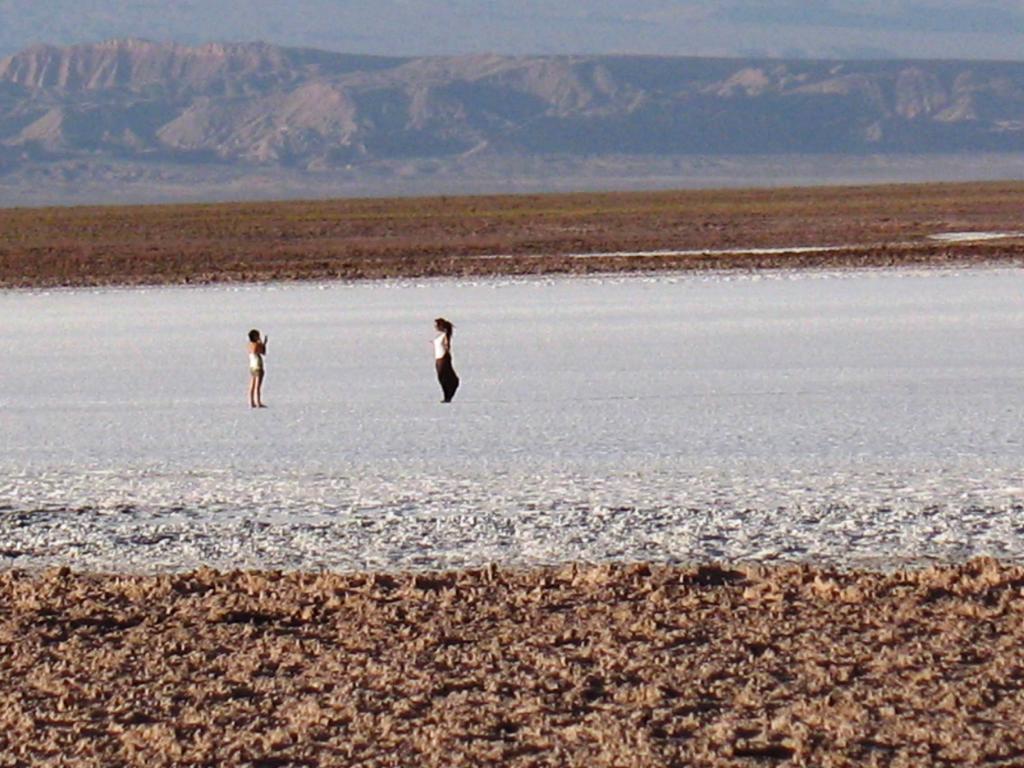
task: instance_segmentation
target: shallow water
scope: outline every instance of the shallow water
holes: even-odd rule
[[[846,566],[957,559],[983,553],[1024,561],[1024,272],[1016,270],[803,273],[508,281],[290,285],[0,294],[0,564],[32,567],[53,564],[104,570],[158,570],[196,567],[371,568],[452,567],[491,561],[520,565],[576,560],[816,559]],[[442,312],[456,323],[453,358],[464,383],[454,404],[442,405],[433,372],[431,319]],[[264,411],[248,409],[245,332],[254,325],[270,334]]]

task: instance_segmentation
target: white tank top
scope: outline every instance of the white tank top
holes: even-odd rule
[[[435,351],[435,359],[442,359],[449,351],[450,347],[447,336],[443,333],[441,333],[433,340]]]

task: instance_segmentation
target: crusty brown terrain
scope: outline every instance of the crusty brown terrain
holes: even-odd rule
[[[63,569],[40,574],[0,573],[0,765],[18,765],[295,765],[726,766],[1021,765],[1024,753],[1024,568],[979,561],[902,573],[832,573],[804,566],[728,569],[716,567],[580,566],[525,572],[487,570],[446,574],[366,575],[197,572],[153,577],[77,575]]]
[[[912,264],[964,264],[1024,261],[1024,239],[950,244],[926,240],[928,235],[951,230],[1021,230],[1024,217],[1024,183],[990,183],[797,189],[616,193],[489,197],[366,199],[311,202],[0,210],[0,288],[315,279],[340,279],[782,267],[885,266]],[[821,246],[851,246],[843,250],[793,254],[570,258],[570,254],[597,252]]]

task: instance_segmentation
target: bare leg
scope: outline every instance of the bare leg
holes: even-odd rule
[[[256,394],[256,401],[257,407],[261,408],[265,407],[262,401],[262,385],[265,373],[261,371],[256,374],[255,392]]]
[[[257,405],[258,373],[252,372],[250,378],[250,382],[248,391],[250,407],[255,408]]]

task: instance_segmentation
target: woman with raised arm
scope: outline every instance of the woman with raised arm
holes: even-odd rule
[[[453,368],[451,356],[451,343],[454,325],[443,317],[435,318],[435,329],[440,333],[433,341],[435,353],[435,364],[438,380],[441,386],[443,394],[443,403],[450,403],[459,385],[460,381]]]
[[[251,408],[261,408],[265,407],[262,402],[262,385],[265,371],[263,358],[266,353],[267,343],[266,335],[261,339],[260,332],[256,329],[251,329],[248,335],[249,343],[248,347],[249,353],[250,382],[249,387],[249,402]]]

